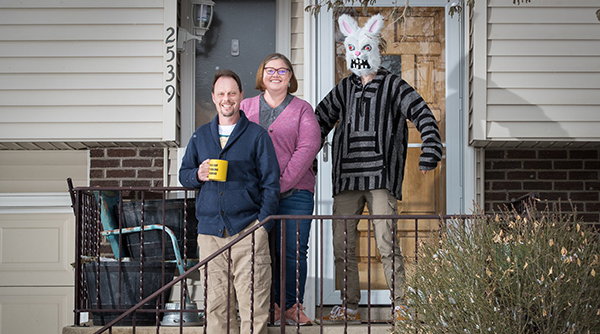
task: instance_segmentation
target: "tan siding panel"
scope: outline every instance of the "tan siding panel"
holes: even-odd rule
[[[74,290],[73,286],[49,287],[29,287],[0,287],[0,318],[3,319],[2,328],[2,333],[10,333],[14,334],[23,333],[33,333],[56,334],[63,333],[64,327],[73,325],[74,294]]]
[[[546,139],[557,140],[593,140],[598,138],[598,128],[597,123],[589,122],[549,122],[492,122],[488,123],[488,137],[492,139],[507,139],[530,140],[542,140]]]
[[[530,7],[525,5],[518,7],[516,6],[508,8],[493,8],[489,10],[488,23],[494,24],[501,23],[547,23],[551,24],[572,23],[598,23],[594,14],[597,9],[593,7],[585,8],[587,7],[574,8],[570,7],[552,8]]]
[[[302,49],[295,49],[291,51],[291,62],[293,58],[293,63],[294,67],[304,64],[304,50]],[[295,69],[297,73],[299,71]]]
[[[155,40],[161,36],[163,32],[163,26],[158,24],[150,25],[113,24],[100,27],[97,25],[78,25],[75,27],[72,25],[4,25],[0,26],[0,35],[4,41],[31,41],[54,40],[70,41],[91,40],[95,40],[99,41],[106,40],[108,35],[113,40]]]
[[[0,166],[0,182],[8,184],[10,182],[44,181],[48,178],[48,175],[61,175],[65,176],[63,182],[66,182],[66,178],[71,175],[74,175],[81,170],[81,166],[49,166],[40,160],[33,164],[25,166]]]
[[[501,57],[490,57],[488,70],[491,72],[558,72],[588,72],[593,71],[600,72],[600,57],[592,57],[588,56],[584,57],[552,56],[546,56],[541,59],[537,57],[521,56],[503,56]]]
[[[0,75],[0,90],[39,90],[50,89],[54,90],[59,89],[63,90],[80,89],[126,89],[132,87],[136,87],[140,89],[161,89],[163,76],[161,72],[152,74],[148,73],[126,74],[128,73],[115,73],[111,74],[97,73],[92,74],[84,73],[54,74],[8,74]]]
[[[564,106],[558,105],[490,105],[488,108],[487,120],[491,122],[512,121],[538,121],[542,122],[551,121],[561,122],[582,121],[600,122],[600,113],[597,106],[585,105],[587,106],[575,105]]]
[[[100,58],[96,57],[76,58],[53,58],[23,57],[5,58],[0,61],[0,73],[89,73],[122,73],[120,72],[133,73],[162,72],[163,68],[163,58],[161,54],[156,56],[138,57],[106,57]]]
[[[35,107],[23,106],[21,107],[0,107],[0,114],[5,118],[3,122],[10,123],[19,123],[34,120],[37,122],[60,123],[91,123],[104,122],[107,120],[116,120],[116,122],[135,122],[141,119],[149,121],[161,121],[163,116],[162,113],[162,106],[84,106],[47,106]],[[62,114],[60,119],[55,116],[58,114]]]
[[[569,105],[600,105],[600,89],[487,89],[488,105],[499,104],[499,105],[512,104],[521,105],[525,104],[542,105],[546,104]]]
[[[304,65],[302,64],[296,64],[298,65],[294,65],[294,68],[297,73],[297,79],[300,80],[298,81],[303,80],[304,74]]]
[[[600,56],[600,43],[596,41],[539,41],[533,42],[525,40],[493,40],[489,42],[488,55],[493,56],[521,56],[525,55],[532,56]]]
[[[539,140],[583,141],[600,139],[600,133],[597,129],[600,124],[598,109],[600,105],[600,27],[595,16],[598,0],[584,0],[568,1],[556,0],[536,1],[518,6],[502,0],[489,0],[485,26],[488,31],[486,38],[475,40],[482,47],[485,40],[486,58],[480,57],[474,59],[475,64],[487,62],[485,76],[487,101],[485,111],[485,138],[493,142]],[[481,21],[474,29],[481,29]],[[475,128],[483,123],[474,123]]]
[[[292,34],[291,42],[291,46],[292,50],[296,49],[303,48],[303,41],[304,35],[302,34]]]
[[[0,131],[4,140],[11,141],[29,141],[32,132],[41,138],[61,138],[61,141],[103,141],[107,138],[111,138],[115,141],[154,141],[161,140],[163,126],[161,122],[139,122],[133,123],[98,122],[93,124],[79,123],[68,124],[60,123],[32,123],[25,125],[17,126],[13,124],[0,124]]]
[[[178,149],[174,148],[168,148],[168,157],[167,164],[168,168],[167,173],[167,186],[178,186],[177,181],[178,183]]]
[[[0,41],[0,57],[62,57],[113,57],[117,56],[126,57],[141,57],[162,55],[163,49],[162,41],[61,41],[16,42],[4,42]],[[43,49],[43,53],[39,52]]]
[[[300,98],[304,98],[304,81],[302,80],[298,80],[298,89],[296,93],[293,94],[297,96]]]
[[[76,185],[88,185],[88,151],[0,151],[0,193],[53,192],[63,192],[67,190],[66,179],[71,177]]]
[[[0,142],[20,141],[20,147],[54,147],[51,142],[171,141],[175,139],[176,128],[174,102],[165,107],[165,83],[170,74],[165,62],[172,55],[165,51],[166,25],[173,26],[176,21],[177,2],[173,0],[160,0],[152,1],[136,0],[124,2],[112,0],[92,3],[70,0],[35,1],[26,5],[19,1],[11,0],[0,3],[0,36],[11,36],[0,41]],[[17,116],[16,112],[26,112],[24,116]],[[27,144],[40,142],[48,145]],[[55,116],[50,120],[49,113]]]
[[[600,89],[600,71],[595,73],[529,73],[525,72],[517,73],[492,73],[488,74],[488,87],[493,88],[559,88],[580,89],[596,88]]]
[[[36,25],[55,24],[59,25],[64,24],[80,25],[101,24],[163,24],[163,12],[162,8],[120,8],[117,10],[110,8],[99,8],[105,5],[100,5],[95,8],[27,8],[3,9],[0,13],[0,23],[20,25],[18,24]],[[56,36],[58,40],[61,36]]]
[[[304,9],[303,2],[301,1],[292,1],[292,9],[291,13],[292,17],[303,17],[304,13]]]
[[[68,175],[62,180],[44,181],[42,185],[39,180],[8,180],[2,184],[2,188],[4,188],[10,193],[19,193],[24,190],[28,190],[30,192],[46,192],[45,189],[61,189],[61,191],[66,192],[68,188],[67,185],[67,177],[74,179],[74,175]],[[85,184],[82,184],[82,179],[78,179],[80,186],[85,186]]]
[[[36,8],[40,7],[53,8],[95,8],[99,7],[99,3],[94,1],[68,0],[52,0],[34,1],[12,0],[3,0],[0,4],[0,8]],[[102,0],[102,6],[118,8],[122,7],[129,8],[141,7],[146,8],[153,8],[151,7],[161,8],[164,4],[164,0],[129,0],[125,1],[121,0]]]
[[[473,24],[469,30],[472,47],[470,54],[472,61],[470,65],[470,101],[469,106],[470,110],[469,121],[470,128],[469,141],[486,140],[486,126],[487,102],[488,96],[486,79],[487,81],[488,55],[487,45],[488,27],[487,21],[488,11],[487,6],[473,6],[469,23]]]
[[[304,18],[302,17],[295,17],[297,18],[292,18],[291,23],[291,29],[292,33],[303,33]]]
[[[179,84],[180,84],[179,69],[181,58],[177,58],[177,29],[178,23],[177,19],[178,15],[178,0],[165,0],[163,15],[163,36],[161,46],[164,57],[163,72],[163,92],[161,95],[163,103],[163,117],[162,140],[168,142],[178,142],[181,137],[181,126],[178,121],[181,111],[180,107],[181,103],[180,98],[181,94]]]
[[[33,152],[7,151],[0,151],[0,166],[25,166],[29,165],[38,166],[83,166],[83,167],[87,166],[87,151],[68,151],[60,152],[56,151],[50,152],[43,151]]]
[[[0,260],[0,282],[5,286],[24,286],[31,285],[35,286],[52,285],[56,286],[73,285],[73,271],[70,263],[74,261],[74,214],[55,214],[47,213],[42,215],[38,214],[0,214],[0,242],[2,249],[2,256]],[[35,247],[28,247],[23,245],[35,245]]]
[[[146,90],[132,89],[110,90],[74,90],[64,91],[57,90],[53,91],[0,91],[0,100],[3,106],[51,106],[70,105],[81,106],[92,105],[96,106],[133,105],[162,105],[162,90],[154,90],[150,89]],[[4,119],[0,114],[0,120]]]
[[[592,24],[505,24],[496,24],[490,25],[489,32],[489,38],[494,40],[501,39],[539,40],[579,40],[598,39],[600,35],[600,24],[597,22]]]
[[[488,58],[487,48],[488,26],[487,21],[488,11],[487,6],[469,6],[469,43],[471,46],[469,49],[469,66],[470,70],[469,77],[469,142],[487,139],[485,126],[486,122],[488,93],[487,92],[487,66]]]

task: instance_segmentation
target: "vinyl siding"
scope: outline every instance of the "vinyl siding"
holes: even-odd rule
[[[88,151],[57,151],[0,151],[0,194],[21,193],[55,193],[60,192],[66,195],[67,189],[66,178],[71,177],[75,186],[88,186]]]
[[[167,157],[166,161],[168,168],[165,168],[166,173],[166,177],[165,186],[173,187],[180,186],[178,179],[178,174],[181,160],[185,151],[182,149],[172,148],[167,149]],[[181,156],[178,155],[181,154]]]
[[[499,145],[514,142],[545,142],[549,141],[568,142],[594,142],[600,140],[600,134],[597,130],[600,120],[600,26],[595,13],[598,8],[598,0],[575,0],[569,1],[553,0],[535,1],[518,6],[504,0],[489,0],[486,5],[478,2],[474,8],[473,27],[472,100],[470,141],[477,146]]]
[[[300,98],[304,98],[304,19],[304,1],[292,0],[291,27],[291,34],[290,39],[291,53],[289,56],[295,71],[295,74],[298,81],[298,91],[294,94]]]
[[[74,278],[73,269],[70,264],[75,260],[75,219],[69,207],[62,206],[62,212],[57,212],[58,207],[37,209],[35,213],[20,212],[13,214],[5,214],[6,209],[0,205],[0,243],[2,247],[0,263],[0,315],[3,333],[37,333],[60,334],[62,327],[73,324]],[[36,202],[28,202],[34,206]]]
[[[177,73],[175,35],[168,41],[170,27],[176,32],[177,2],[173,0],[84,1],[74,0],[47,0],[27,1],[7,0],[0,3],[0,115],[0,149],[67,149],[103,145],[99,143],[144,142],[172,144],[178,140],[176,95],[168,102],[168,92],[176,92]]]
[[[62,328],[73,323],[74,281],[72,263],[75,257],[75,221],[68,192],[66,177],[72,177],[75,186],[88,186],[88,151],[55,151],[0,151],[0,318],[3,319],[2,331],[8,333],[42,333],[57,334],[62,332]]]
[[[71,176],[75,186],[88,186],[88,151],[0,151],[0,232],[3,257],[0,263],[0,286],[14,285],[59,285],[72,284],[72,272],[69,265],[72,261],[74,249],[74,220],[66,179]]]
[[[2,333],[21,334],[39,333],[50,334],[58,334],[63,333],[63,327],[73,324],[74,294],[74,286],[62,287],[0,287],[0,309],[2,313]]]

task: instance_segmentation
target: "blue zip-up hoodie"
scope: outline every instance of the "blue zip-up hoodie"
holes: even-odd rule
[[[272,142],[267,132],[257,124],[250,122],[241,110],[240,118],[229,138],[225,147],[221,148],[218,129],[218,115],[209,123],[198,128],[189,141],[179,173],[182,186],[199,189],[196,200],[196,214],[198,221],[198,233],[223,237],[225,229],[230,236],[237,234],[257,219],[261,221],[270,215],[275,215],[278,209],[280,188],[279,184],[280,170]],[[228,161],[227,181],[223,182],[212,181],[204,182],[198,180],[197,175],[200,164],[206,159],[222,159]],[[274,223],[270,223],[264,226],[268,231]]]

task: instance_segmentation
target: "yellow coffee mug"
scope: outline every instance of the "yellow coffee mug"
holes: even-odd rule
[[[208,175],[209,180],[224,182],[226,181],[227,171],[228,165],[228,161],[224,160],[216,159],[210,159],[209,164],[209,177]]]

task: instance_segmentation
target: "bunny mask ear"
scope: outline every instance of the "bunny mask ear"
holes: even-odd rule
[[[371,17],[363,27],[364,33],[368,34],[374,37],[379,37],[379,35],[383,27],[383,21],[384,23],[383,17],[380,13],[376,15]]]
[[[338,21],[341,32],[346,36],[344,43],[346,51],[346,62],[348,69],[357,75],[362,76],[377,72],[381,63],[381,57],[379,51],[379,36],[382,29],[384,20],[382,15],[378,14],[370,18],[362,28],[359,28],[357,22],[350,16],[345,14],[340,16]]]
[[[339,17],[338,21],[340,30],[345,36],[348,36],[358,31],[359,30],[357,22],[350,16],[346,14],[344,14]]]

